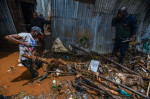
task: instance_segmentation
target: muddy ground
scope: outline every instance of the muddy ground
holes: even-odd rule
[[[18,65],[18,61],[19,53],[17,52],[11,52],[13,53],[7,52],[0,52],[0,94],[3,94],[5,96],[13,96],[19,94],[21,92],[23,92],[25,95],[38,96],[42,94],[49,95],[53,95],[54,93],[52,86],[53,77],[49,76],[41,82],[40,82],[37,80],[36,79],[33,83],[32,77],[29,71],[23,66],[20,67],[16,65]],[[56,77],[56,80],[57,84],[62,83],[60,84],[65,84],[66,82],[66,80],[74,80],[75,77],[73,76],[65,76],[60,77]],[[40,77],[45,74],[44,70],[46,69],[46,65],[44,65],[42,69],[41,67],[38,71],[40,75]],[[13,67],[15,68],[11,70],[13,71],[8,72],[8,70],[11,68],[9,67]],[[49,61],[48,59],[47,61]]]

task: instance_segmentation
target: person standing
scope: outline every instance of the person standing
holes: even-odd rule
[[[5,36],[5,40],[6,39],[11,42],[16,44],[20,44],[19,45],[20,59],[23,65],[31,72],[32,76],[32,78],[35,78],[35,80],[38,76],[39,75],[37,71],[34,67],[33,65],[33,61],[36,63],[34,64],[38,66],[36,67],[42,67],[42,63],[37,62],[35,61],[36,57],[34,56],[35,52],[34,44],[35,45],[36,45],[36,41],[35,40],[39,35],[43,35],[43,33],[42,33],[40,28],[35,26],[31,28],[31,32],[29,33],[21,32],[23,33],[9,35]],[[27,58],[23,56],[25,54],[32,57],[32,59]]]
[[[44,24],[51,24],[51,22],[43,19],[43,18],[38,17],[38,15],[35,11],[33,14],[33,18],[31,20],[30,27],[37,26],[40,28],[41,28],[41,30],[43,34],[44,35],[41,35],[37,38],[39,38],[39,42],[41,46],[41,49],[44,50],[45,48],[45,44],[44,40],[45,36],[44,31]]]
[[[115,57],[117,53],[120,48],[120,56],[121,54],[120,58],[119,63],[123,64],[124,56],[125,58],[126,52],[127,50],[129,45],[129,41],[134,41],[135,39],[138,26],[136,18],[134,15],[128,14],[127,9],[127,7],[121,7],[118,12],[116,16],[112,19],[112,26],[115,26],[116,30],[116,37],[114,47],[112,53],[112,58],[114,55]],[[125,41],[127,42],[124,42]]]

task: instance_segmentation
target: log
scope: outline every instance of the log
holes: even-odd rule
[[[115,99],[115,97],[110,93],[103,88],[95,84],[91,81],[87,79],[81,75],[80,77],[85,80],[89,82],[94,86],[103,91],[113,98]],[[80,73],[72,69],[71,70],[76,73],[77,76],[78,74]]]
[[[36,57],[36,59],[34,60],[36,60],[43,63],[48,64],[53,64],[50,62],[56,62],[60,64],[67,65],[65,64],[67,63],[62,60],[58,60],[54,59],[49,62],[46,61],[46,59],[40,57]],[[25,54],[21,55],[29,59],[32,59],[32,57]]]
[[[36,60],[46,64],[48,64],[48,63],[47,60],[46,62],[44,58],[36,57]],[[25,54],[21,55],[29,59],[32,59],[32,57]]]
[[[150,97],[146,96],[143,94],[134,90],[133,89],[126,86],[122,84],[120,84],[116,82],[104,77],[100,75],[98,75],[98,77],[99,77],[114,84],[115,85],[120,86],[138,95],[147,99],[150,99]],[[95,73],[90,72],[90,74],[97,76],[97,75],[93,74]],[[87,71],[86,73],[88,73]],[[84,72],[85,72],[85,71],[84,70]]]
[[[89,82],[94,86],[103,91],[113,98],[115,99],[115,97],[109,92],[102,87],[95,84],[93,82],[86,78],[82,76],[80,77]]]
[[[90,86],[86,84],[80,82],[80,83],[77,84],[82,85],[84,86],[97,92],[101,94],[101,90],[98,89]]]
[[[143,94],[134,90],[133,89],[126,86],[122,84],[117,83],[111,80],[104,77],[100,75],[97,77],[99,77],[114,84],[118,86],[120,86],[124,88],[129,90],[130,91],[131,91],[136,94],[147,99],[150,99],[150,97],[146,96]]]
[[[71,45],[71,46],[77,49],[82,51],[83,52],[87,54],[89,54],[89,52],[84,49],[79,47],[72,44]]]

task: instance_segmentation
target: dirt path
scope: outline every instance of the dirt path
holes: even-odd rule
[[[53,78],[49,77],[41,82],[39,84],[38,80],[33,83],[29,82],[32,80],[30,72],[23,66],[19,67],[18,65],[17,67],[18,62],[18,58],[19,54],[18,52],[11,53],[5,52],[0,52],[0,94],[4,94],[6,96],[15,95],[21,92],[24,92],[27,96],[28,94],[32,95],[37,96],[41,94],[41,93],[46,94],[52,94],[51,87],[52,89],[52,82]],[[69,76],[64,76],[66,77],[57,77],[56,79],[57,83],[70,79],[70,78],[75,79]],[[43,66],[45,67],[38,70],[38,71],[40,75],[44,75],[43,69],[47,66]],[[12,71],[8,72],[7,72],[11,66],[14,66],[14,69]]]

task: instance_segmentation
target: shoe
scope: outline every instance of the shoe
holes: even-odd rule
[[[37,70],[41,68],[42,66],[43,65],[38,65],[37,68]]]
[[[33,77],[34,80],[38,78],[39,75],[37,75]]]
[[[39,75],[38,73],[37,74],[33,75],[32,79],[33,77],[33,79],[37,79]]]
[[[25,66],[21,63],[20,63],[16,66]]]
[[[22,64],[20,59],[18,59],[18,65],[16,66],[23,66],[23,64]]]

